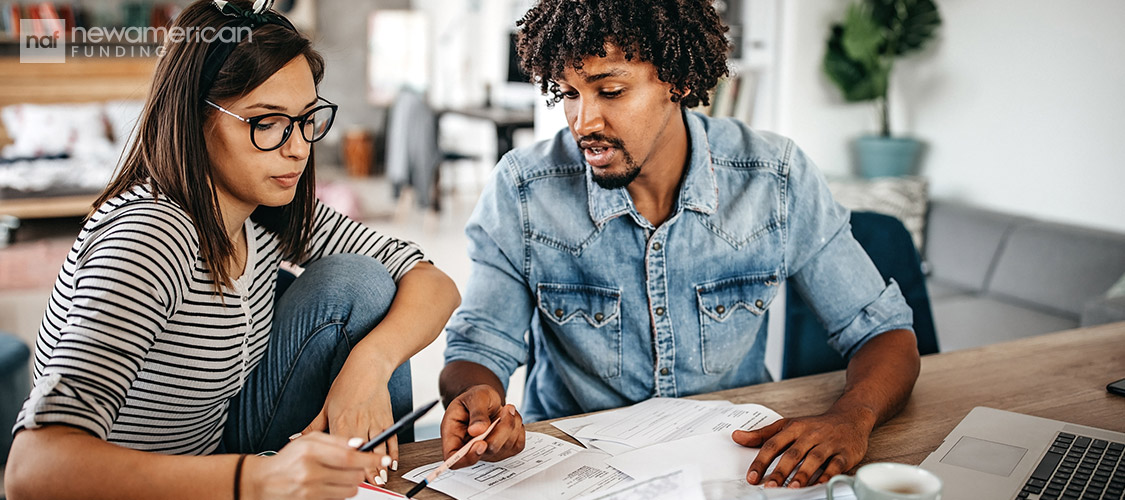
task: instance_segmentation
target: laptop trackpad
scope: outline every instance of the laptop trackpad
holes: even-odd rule
[[[941,463],[968,468],[974,470],[1005,477],[1009,476],[1021,460],[1028,450],[1027,449],[979,439],[963,435],[951,450],[941,459]]]

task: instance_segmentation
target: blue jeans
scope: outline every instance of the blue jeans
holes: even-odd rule
[[[232,400],[219,453],[254,453],[279,450],[287,443],[289,436],[304,429],[321,410],[328,392],[353,347],[385,317],[396,292],[396,285],[383,265],[371,257],[351,254],[339,254],[323,258],[309,265],[301,276],[295,279],[287,272],[280,270],[276,293],[274,319],[266,354],[249,376],[243,388]],[[394,418],[398,419],[412,410],[412,387],[408,360],[394,371],[388,385]],[[398,434],[399,443],[414,441],[412,425]]]

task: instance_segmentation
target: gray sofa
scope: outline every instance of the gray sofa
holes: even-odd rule
[[[1125,273],[1125,235],[1042,221],[969,207],[950,202],[934,201],[930,206],[926,227],[925,258],[929,273],[928,284],[936,327],[943,352],[1078,327],[1125,320],[1125,297],[1107,298],[1106,293]]]

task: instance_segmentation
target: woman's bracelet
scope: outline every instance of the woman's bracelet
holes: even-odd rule
[[[234,500],[240,500],[241,476],[244,462],[248,455],[242,453],[237,460],[234,476],[233,491],[233,496]]]

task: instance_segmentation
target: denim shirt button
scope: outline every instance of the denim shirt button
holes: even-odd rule
[[[663,307],[658,307],[655,309],[655,313],[657,316],[661,316],[663,315],[665,310],[664,309]]]
[[[558,318],[562,318],[564,314],[564,311],[561,309],[557,309],[554,311],[554,315]]]
[[[764,304],[762,300],[758,299],[760,300],[756,300],[755,305],[756,307],[760,309],[762,308]]]
[[[661,368],[660,373],[661,375],[666,376],[670,373],[669,369],[665,367],[666,368]]]
[[[594,316],[595,321],[601,322],[604,318],[604,314],[599,312],[600,313],[596,313]]]
[[[723,314],[725,311],[725,307],[722,305],[718,305],[715,309],[715,311],[719,314]]]
[[[654,251],[658,251],[661,250],[662,246],[659,242],[655,242],[654,244],[653,242],[652,248]]]

